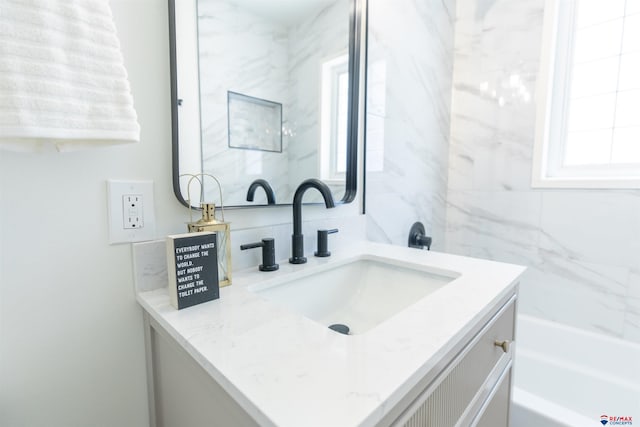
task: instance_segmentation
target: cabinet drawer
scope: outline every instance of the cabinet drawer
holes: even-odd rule
[[[508,363],[511,358],[511,348],[505,347],[508,351],[497,345],[496,341],[501,342],[506,340],[510,343],[514,337],[515,302],[512,300],[504,306],[454,359],[438,378],[409,406],[393,425],[411,427],[423,426],[442,427],[455,426],[462,416],[467,417],[472,414],[465,413],[479,400],[483,401],[484,397],[476,396],[483,389],[483,385],[498,364],[503,365]]]
[[[476,427],[508,427],[511,380],[511,369],[509,368],[507,372],[502,377],[498,385],[495,393],[484,409],[484,411],[479,416]]]
[[[460,365],[468,365],[468,370],[462,380],[462,387],[475,395],[498,362],[507,352],[505,349],[497,345],[498,342],[508,341],[506,349],[511,352],[511,343],[514,339],[515,308],[515,304],[511,302],[498,317],[494,318],[493,324],[489,323],[486,328],[477,335],[477,342],[472,341],[469,350],[460,363]]]

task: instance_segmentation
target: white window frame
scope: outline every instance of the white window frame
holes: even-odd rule
[[[337,151],[338,129],[337,123],[338,117],[339,95],[339,76],[348,72],[348,53],[340,53],[342,54],[322,62],[322,85],[321,108],[321,133],[319,150],[320,156],[319,155],[321,176],[324,181],[331,183],[343,183],[346,176],[346,172],[337,172]]]
[[[577,166],[566,166],[562,164],[564,155],[565,120],[561,119],[559,124],[555,123],[554,119],[566,117],[570,70],[571,65],[568,60],[573,35],[572,31],[559,32],[559,27],[573,21],[574,15],[574,3],[570,0],[546,0],[540,66],[537,83],[536,100],[537,104],[531,187],[539,188],[640,188],[640,166],[612,165],[597,166],[593,165]]]

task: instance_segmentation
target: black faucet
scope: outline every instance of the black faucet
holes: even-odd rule
[[[293,264],[302,264],[308,262],[304,254],[304,247],[302,229],[302,198],[304,193],[307,189],[314,188],[320,192],[324,200],[326,208],[334,208],[335,204],[329,187],[324,183],[317,179],[307,179],[299,185],[295,192],[293,200],[293,224],[292,247],[292,256],[288,261]]]
[[[266,180],[262,179],[255,179],[250,185],[247,193],[246,200],[252,202],[254,199],[255,192],[258,187],[262,187],[266,193],[267,199],[267,205],[275,205],[275,196],[274,192],[272,188]]]

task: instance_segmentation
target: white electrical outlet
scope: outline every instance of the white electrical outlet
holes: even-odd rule
[[[110,239],[110,244],[151,240],[155,238],[155,223],[153,189],[153,181],[130,181],[108,180],[107,185]]]
[[[123,196],[122,200],[123,208],[123,224],[125,229],[139,229],[144,227],[143,194],[129,194]]]

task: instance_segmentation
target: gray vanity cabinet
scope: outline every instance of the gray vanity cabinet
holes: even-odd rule
[[[452,346],[438,364],[425,375],[378,424],[378,427],[468,427],[508,427],[513,351],[511,343],[514,339],[516,304],[515,293],[498,302],[488,314],[478,320],[459,341]],[[184,427],[208,425],[241,426],[257,426],[256,421],[172,338],[149,316],[145,314],[147,357],[150,397],[150,417],[152,426],[170,426],[179,425]]]
[[[223,427],[231,426],[252,427],[260,426],[215,380],[160,326],[145,312],[145,338],[147,350],[147,376],[148,382],[150,427],[200,427],[204,426]]]
[[[480,323],[480,331],[476,326],[475,331],[457,347],[444,359],[441,370],[433,369],[390,413],[380,426],[407,427],[448,427],[458,426],[507,427],[509,412],[511,388],[511,374],[513,355],[512,343],[514,339],[516,300],[515,295],[505,303],[498,305],[489,318]]]

